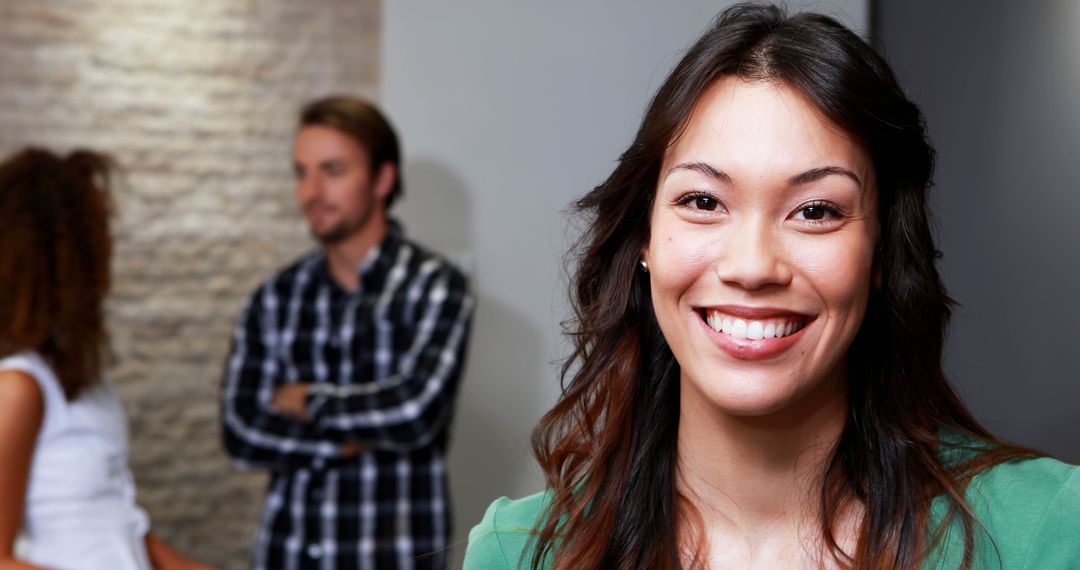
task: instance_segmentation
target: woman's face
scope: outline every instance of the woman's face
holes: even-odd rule
[[[651,235],[643,255],[648,265],[653,302],[658,322],[681,368],[683,399],[708,404],[721,413],[740,416],[764,416],[782,412],[817,394],[838,395],[844,379],[845,354],[863,319],[872,279],[876,233],[876,195],[872,165],[865,151],[796,92],[778,84],[726,78],[712,85],[697,103],[686,130],[664,156],[651,217]]]

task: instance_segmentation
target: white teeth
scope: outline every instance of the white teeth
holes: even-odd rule
[[[746,321],[739,319],[735,319],[732,329],[728,334],[737,338],[746,338],[747,326]]]
[[[804,325],[801,319],[797,318],[761,320],[747,320],[734,318],[713,310],[707,310],[705,319],[710,328],[738,339],[747,339],[754,340],[786,337],[801,329]]]
[[[715,330],[719,329],[720,322],[722,317],[719,314],[713,313],[708,316],[707,321],[710,327]]]
[[[748,339],[752,339],[755,340],[763,338],[763,324],[759,321],[751,321],[748,326],[746,334]]]

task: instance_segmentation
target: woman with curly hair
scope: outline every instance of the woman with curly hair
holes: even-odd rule
[[[974,419],[946,380],[941,361],[951,302],[937,273],[928,206],[934,159],[920,111],[903,93],[887,63],[859,37],[831,18],[813,14],[789,16],[774,6],[746,4],[730,7],[687,53],[655,95],[633,142],[607,180],[576,204],[589,222],[580,242],[572,291],[574,352],[563,368],[564,394],[534,430],[533,446],[549,490],[523,500],[497,500],[471,534],[465,568],[642,569],[711,568],[1080,568],[1080,469],[997,439]]]
[[[207,568],[182,556],[149,533],[147,515],[134,503],[134,484],[127,465],[127,430],[121,404],[102,375],[106,343],[104,300],[109,290],[112,241],[108,231],[109,203],[107,191],[108,159],[90,151],[76,151],[64,158],[40,149],[25,149],[0,164],[0,569],[123,570]],[[13,546],[20,527],[28,540],[29,552],[17,561]]]

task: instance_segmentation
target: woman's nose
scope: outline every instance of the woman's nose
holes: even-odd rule
[[[760,219],[751,218],[739,223],[733,224],[729,229],[730,233],[722,243],[715,267],[718,277],[725,283],[749,290],[756,290],[773,286],[786,286],[791,282],[792,273],[778,228]]]

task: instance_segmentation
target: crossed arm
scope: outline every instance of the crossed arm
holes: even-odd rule
[[[255,293],[243,312],[235,332],[223,390],[223,417],[226,449],[239,466],[277,469],[309,465],[314,461],[346,457],[368,448],[405,452],[427,446],[448,421],[461,371],[474,303],[464,279],[453,270],[436,271],[424,288],[417,305],[417,321],[411,345],[397,360],[398,366],[391,378],[345,385],[306,382],[286,383],[278,353],[278,334],[267,324],[273,320],[266,313],[277,306],[272,292],[265,286]]]

